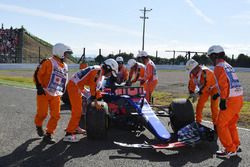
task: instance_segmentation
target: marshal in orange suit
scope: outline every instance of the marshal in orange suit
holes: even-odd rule
[[[69,55],[73,53],[71,49],[67,46],[61,43],[53,45],[53,56],[48,59],[44,59],[37,68],[34,74],[34,81],[36,85],[37,91],[37,111],[34,122],[35,122],[37,132],[39,136],[43,137],[43,141],[47,142],[47,143],[51,144],[55,143],[55,142],[51,135],[53,134],[57,126],[57,123],[60,118],[60,97],[65,90],[65,86],[68,78],[68,65],[64,62]],[[46,134],[44,134],[43,123],[46,118],[48,114],[48,108],[50,108],[50,117],[47,124]]]
[[[189,75],[189,81],[188,88],[190,95],[190,97],[193,97],[193,100],[198,94],[198,102],[196,106],[196,122],[201,123],[202,121],[202,111],[209,97],[210,97],[210,104],[212,115],[212,119],[214,126],[215,131],[216,129],[216,124],[218,116],[218,105],[219,95],[217,82],[214,74],[213,71],[208,68],[209,67],[199,65],[197,61],[191,59],[187,61],[186,66],[186,70],[188,71]]]
[[[240,140],[239,139],[237,127],[237,123],[239,119],[239,113],[243,105],[243,89],[238,78],[236,73],[233,67],[225,61],[226,58],[224,50],[220,45],[214,45],[209,48],[207,53],[209,57],[212,61],[214,65],[214,71],[216,78],[218,82],[220,93],[220,100],[219,107],[220,109],[217,122],[217,130],[218,136],[224,148],[223,150],[218,150],[215,154],[219,157],[229,157],[237,155],[237,151],[239,151]]]

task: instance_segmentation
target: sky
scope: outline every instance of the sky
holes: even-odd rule
[[[237,55],[241,53],[250,55],[250,0],[0,0],[0,22],[8,29],[11,25],[14,29],[23,26],[32,34],[52,44],[59,43],[64,43],[72,48],[75,56],[81,56],[83,48],[86,48],[86,56],[97,56],[100,47],[102,50],[102,55],[113,54],[118,54],[120,51],[137,55],[138,51],[142,49],[143,19],[139,18],[144,15],[141,9],[153,9],[146,13],[147,18],[145,24],[145,37],[144,50],[154,56],[158,50],[158,56],[168,58],[172,57],[173,53],[164,52],[167,50],[180,50],[199,51],[206,52],[211,45],[219,45],[223,46],[227,55]]]

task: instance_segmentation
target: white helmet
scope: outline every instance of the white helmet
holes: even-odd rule
[[[116,77],[118,73],[118,64],[114,59],[110,58],[106,60],[105,59],[104,63],[107,67],[111,69],[112,73],[112,75]]]
[[[192,59],[191,59],[187,61],[186,66],[186,70],[188,71],[189,75],[193,69],[199,65],[200,64],[196,61]]]
[[[117,63],[118,62],[122,62],[123,64],[124,61],[122,57],[120,56],[116,58]]]
[[[214,45],[210,47],[207,52],[207,56],[208,56],[214,53],[219,53],[224,52],[224,49],[219,45]]]
[[[147,57],[148,55],[146,51],[139,51],[138,55],[137,53],[137,58],[143,57]]]
[[[64,53],[67,52],[71,54],[73,53],[73,52],[70,47],[65,45],[61,43],[58,43],[54,45],[52,50],[52,54],[60,58],[61,59],[65,58],[64,57]]]
[[[129,59],[128,62],[127,66],[129,69],[133,67],[136,63],[136,60],[134,59]]]

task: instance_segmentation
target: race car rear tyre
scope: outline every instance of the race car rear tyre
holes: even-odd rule
[[[106,137],[107,136],[108,118],[107,114],[108,112],[108,108],[106,103],[104,102],[98,102],[100,103],[104,106],[101,110],[97,110],[95,106],[93,101],[90,105],[89,103],[86,114],[86,124],[87,138],[90,139],[102,139]]]
[[[173,131],[176,132],[180,129],[189,124],[195,121],[194,115],[194,111],[191,101],[187,99],[176,99],[170,104],[169,108],[170,114],[170,121]]]

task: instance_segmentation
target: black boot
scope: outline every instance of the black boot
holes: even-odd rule
[[[38,136],[42,137],[43,135],[44,137],[44,132],[42,127],[36,126],[36,129]]]
[[[56,142],[52,137],[50,133],[46,133],[43,138],[43,142],[44,142],[48,144],[55,144]]]

